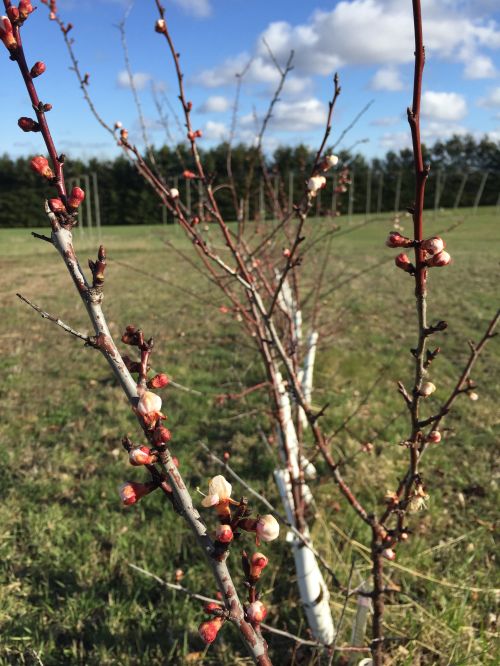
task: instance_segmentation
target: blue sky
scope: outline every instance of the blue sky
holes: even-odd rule
[[[279,78],[263,40],[267,41],[278,61],[284,64],[291,49],[295,50],[294,69],[288,79],[267,134],[265,147],[269,152],[281,144],[305,143],[314,148],[320,140],[335,70],[340,73],[342,92],[334,118],[333,141],[365,104],[374,100],[368,111],[346,138],[343,147],[365,140],[357,149],[371,157],[409,145],[410,137],[404,112],[411,99],[413,44],[410,0],[347,0],[340,2],[317,0],[164,0],[169,26],[182,60],[188,97],[193,101],[193,121],[203,132],[203,145],[210,146],[228,137],[234,99],[236,74],[251,60],[242,88],[236,138],[251,143],[255,137],[256,119],[263,115]],[[497,0],[423,0],[424,32],[427,54],[424,82],[422,131],[427,142],[466,132],[500,141],[500,8]],[[57,26],[48,20],[46,7],[41,5],[22,28],[28,63],[44,60],[48,71],[36,81],[41,99],[54,105],[49,120],[57,148],[71,156],[112,157],[120,153],[110,136],[96,123],[84,103]],[[111,124],[120,119],[140,146],[142,139],[128,81],[117,27],[129,3],[119,0],[59,0],[60,17],[75,25],[71,33],[81,69],[90,74],[90,92],[103,117]],[[135,0],[126,24],[129,51],[151,142],[159,146],[167,139],[154,105],[152,88],[178,112],[176,79],[164,38],[152,30],[157,16],[154,0]],[[23,134],[17,127],[17,117],[30,114],[29,104],[17,70],[4,49],[0,62],[4,122],[0,138],[0,152],[22,157],[44,152],[39,134]],[[164,106],[173,140],[183,139],[170,108]]]

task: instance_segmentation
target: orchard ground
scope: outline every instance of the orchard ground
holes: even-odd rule
[[[225,626],[215,644],[205,651],[196,628],[205,617],[201,604],[161,586],[129,567],[132,562],[171,582],[178,567],[185,573],[182,583],[192,591],[212,595],[216,592],[193,537],[159,492],[126,509],[121,506],[116,489],[126,479],[142,480],[143,472],[129,466],[120,442],[125,433],[142,443],[134,417],[103,358],[17,300],[17,291],[80,331],[90,331],[85,312],[60,258],[49,244],[31,237],[27,229],[0,230],[1,368],[3,417],[0,423],[0,664],[86,665],[249,664],[234,628]],[[209,461],[199,442],[204,441],[217,455],[229,450],[234,469],[279,508],[279,500],[272,478],[274,451],[262,441],[260,428],[269,435],[268,404],[261,392],[217,406],[217,394],[235,392],[263,380],[263,369],[252,346],[233,317],[218,310],[225,303],[219,291],[164,241],[194,257],[189,243],[175,226],[103,227],[102,240],[108,252],[104,307],[113,335],[118,339],[126,324],[136,324],[155,337],[154,367],[197,393],[167,387],[161,391],[173,436],[172,448],[196,498],[196,487],[206,490],[209,477],[223,471]],[[488,345],[471,377],[478,383],[478,402],[460,395],[441,440],[423,461],[424,478],[430,497],[428,509],[412,517],[413,535],[386,567],[388,585],[404,594],[388,594],[386,635],[395,638],[388,664],[497,665],[495,587],[495,456],[498,452],[499,338]],[[331,445],[337,457],[354,457],[343,473],[368,506],[379,507],[407,464],[408,452],[398,445],[408,432],[408,416],[396,386],[397,379],[410,386],[416,326],[412,281],[392,263],[396,251],[384,247],[392,216],[334,220],[342,228],[333,236],[326,283],[332,290],[321,306],[330,335],[318,353],[313,400],[318,408],[329,402],[323,424],[327,433],[333,431],[372,394]],[[429,372],[438,389],[429,402],[429,413],[445,400],[469,354],[467,339],[479,340],[498,306],[499,211],[491,208],[426,214],[426,236],[442,231],[454,264],[431,271],[429,283],[429,321],[447,320],[450,328],[430,340],[443,349]],[[338,493],[320,459],[315,460],[322,474],[312,485],[317,504],[313,535],[318,548],[345,582],[355,560],[354,584],[369,573],[368,533]],[[260,587],[271,625],[308,637],[298,600],[291,557],[283,529],[281,539],[264,548],[271,559]],[[268,635],[273,663],[315,664],[318,658],[305,648],[298,649],[293,662],[293,644],[284,638]],[[76,250],[82,265],[97,253],[97,233],[75,231]],[[303,270],[306,287],[329,244],[323,239],[306,252]],[[348,602],[337,645],[349,644],[355,601]],[[333,221],[315,219],[308,224],[306,244],[325,233]],[[344,599],[332,587],[331,607],[338,623]],[[239,543],[230,556],[231,569],[239,579]],[[403,233],[411,234],[411,220],[402,214]],[[362,451],[363,441],[375,444],[371,454]],[[250,538],[243,538],[240,546],[253,550]],[[204,510],[209,525],[215,526],[214,516]],[[248,494],[234,483],[235,495]],[[252,499],[256,511],[265,509]]]

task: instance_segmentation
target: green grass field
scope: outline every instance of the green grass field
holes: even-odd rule
[[[196,628],[204,616],[201,605],[159,585],[128,567],[134,562],[168,581],[182,567],[185,587],[208,595],[216,592],[191,535],[158,492],[127,510],[120,505],[116,487],[127,478],[141,480],[144,473],[129,466],[119,441],[126,434],[138,438],[138,426],[103,358],[40,317],[15,297],[17,291],[79,330],[90,331],[85,314],[60,258],[49,244],[33,239],[27,230],[0,230],[1,356],[0,495],[0,664],[86,665],[249,664],[234,630],[228,625],[211,648],[205,652]],[[491,341],[473,374],[480,398],[476,403],[462,396],[446,423],[445,439],[431,451],[422,464],[430,498],[429,509],[413,517],[414,534],[386,569],[389,581],[404,593],[388,595],[386,635],[396,637],[388,665],[498,665],[495,590],[499,585],[494,536],[498,473],[499,338]],[[102,237],[109,256],[104,306],[112,332],[117,338],[128,323],[139,325],[157,341],[153,365],[200,394],[168,388],[162,391],[175,453],[193,491],[221,470],[210,464],[199,443],[206,442],[215,453],[230,451],[233,468],[278,506],[278,496],[272,480],[274,453],[262,444],[258,426],[269,432],[268,404],[258,395],[217,407],[214,396],[262,381],[263,367],[236,323],[217,309],[224,302],[216,289],[163,241],[168,240],[194,257],[190,247],[177,227],[104,228]],[[409,428],[396,381],[410,382],[413,368],[409,351],[416,331],[412,281],[391,263],[395,252],[383,246],[392,221],[386,216],[363,226],[361,218],[339,222],[342,227],[333,241],[327,281],[333,290],[322,305],[328,337],[317,358],[314,403],[331,403],[322,423],[327,433],[333,431],[374,386],[371,397],[332,445],[336,456],[359,454],[362,441],[375,441],[375,453],[357,455],[343,474],[370,507],[379,505],[406,465],[407,451],[397,445]],[[454,261],[450,267],[432,270],[429,287],[429,321],[448,320],[449,329],[432,340],[444,350],[432,367],[431,377],[438,388],[429,405],[436,407],[445,399],[468,355],[468,338],[478,340],[498,306],[499,212],[481,208],[475,217],[468,211],[444,212],[426,222],[427,236],[460,222],[445,238]],[[355,581],[369,572],[368,535],[323,470],[313,489],[318,509],[312,532],[317,546],[344,581],[355,560]],[[306,637],[307,632],[290,571],[294,568],[284,537],[268,546],[271,562],[261,585],[270,623]],[[270,652],[276,663],[317,664],[306,648],[293,655],[290,641],[269,635]],[[82,264],[95,255],[98,240],[76,232],[76,250]],[[326,245],[320,242],[304,259],[304,282],[306,287]],[[349,644],[355,599],[348,603],[338,643]],[[330,222],[312,221],[307,237],[319,237]],[[338,622],[343,600],[332,590],[332,609]],[[238,578],[238,548],[234,548],[230,560]],[[158,276],[159,281],[127,267],[124,263]],[[349,279],[377,262],[378,267]]]

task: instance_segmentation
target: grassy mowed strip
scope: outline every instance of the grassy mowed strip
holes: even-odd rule
[[[49,244],[31,238],[28,230],[0,230],[0,296],[3,315],[1,368],[0,475],[0,664],[33,664],[38,652],[44,664],[184,664],[197,657],[205,664],[247,664],[236,634],[228,626],[205,655],[195,629],[204,616],[200,606],[129,569],[128,563],[138,564],[171,581],[178,567],[185,572],[183,583],[194,591],[215,592],[189,532],[157,493],[130,509],[120,507],[116,487],[127,478],[140,480],[143,472],[129,467],[119,442],[125,434],[138,438],[136,422],[101,357],[34,313],[14,296],[19,292],[79,330],[90,331],[85,314],[62,263]],[[209,463],[198,442],[206,441],[215,453],[230,450],[234,468],[278,506],[278,498],[271,476],[275,463],[272,452],[262,444],[259,427],[269,434],[268,404],[261,393],[217,407],[215,396],[263,381],[263,367],[235,320],[217,310],[225,302],[216,289],[164,241],[194,257],[191,246],[177,227],[103,227],[102,238],[109,255],[104,307],[113,334],[118,338],[127,323],[139,325],[157,341],[153,364],[199,394],[168,388],[162,392],[175,452],[192,489],[205,489],[209,477],[221,471]],[[475,403],[462,396],[447,422],[444,440],[433,448],[422,466],[430,497],[428,509],[413,517],[414,534],[387,569],[390,580],[406,594],[389,597],[386,635],[402,638],[392,651],[393,664],[495,664],[494,625],[495,549],[494,545],[495,445],[498,441],[499,342],[492,340],[473,374],[481,398]],[[365,225],[362,218],[336,220],[341,227],[332,240],[325,284],[331,292],[323,301],[321,324],[328,336],[318,355],[314,399],[317,406],[330,402],[324,421],[325,432],[333,432],[371,390],[370,399],[332,444],[336,456],[355,457],[343,472],[366,503],[380,506],[385,490],[393,488],[408,456],[398,444],[407,435],[408,421],[395,381],[411,383],[413,367],[408,349],[414,345],[416,328],[412,281],[393,266],[394,251],[383,246],[392,224],[388,216],[374,217]],[[444,236],[454,260],[450,267],[430,271],[429,321],[448,320],[450,327],[430,342],[444,350],[430,370],[438,392],[428,401],[431,413],[447,395],[468,355],[467,338],[478,339],[498,306],[499,214],[493,209],[428,214],[428,235],[462,223]],[[353,556],[360,576],[368,575],[367,533],[343,502],[319,461],[321,474],[313,489],[318,507],[313,532],[318,547],[346,581]],[[291,572],[294,568],[284,538],[268,547],[271,561],[261,589],[271,624],[307,635]],[[306,253],[302,270],[305,293],[329,244],[321,239],[331,222],[311,221],[304,246],[319,239]],[[78,258],[94,257],[99,241],[87,231],[75,233]],[[278,662],[291,654],[287,640],[270,637],[271,652]],[[338,644],[349,643],[355,601],[349,603]],[[332,592],[332,607],[338,619],[343,598]],[[374,454],[360,453],[361,442],[374,440]],[[233,571],[239,571],[237,546],[231,556]],[[403,233],[411,235],[409,218],[402,217]]]

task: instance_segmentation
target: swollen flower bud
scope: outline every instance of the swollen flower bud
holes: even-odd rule
[[[32,67],[30,71],[30,74],[32,78],[36,78],[41,75],[46,71],[46,66],[44,62],[38,61]]]
[[[396,558],[396,552],[391,548],[385,548],[382,552],[382,556],[386,559],[390,561],[394,561]]]
[[[154,429],[153,436],[153,441],[155,445],[164,444],[168,443],[171,439],[171,431],[164,426],[160,426]]]
[[[33,6],[29,0],[21,0],[18,5],[19,15],[20,19],[24,21],[34,10]]]
[[[216,540],[222,543],[230,543],[233,539],[233,533],[232,529],[230,525],[224,524],[219,524],[216,529]]]
[[[409,258],[405,253],[400,253],[395,259],[395,263],[397,267],[413,275],[415,269]]]
[[[138,502],[143,497],[155,490],[157,486],[153,483],[146,483],[126,482],[119,488],[119,494],[123,504],[127,506]]]
[[[267,609],[261,601],[256,601],[251,603],[246,610],[247,617],[251,623],[255,624],[263,622],[267,614]]]
[[[307,182],[307,187],[309,192],[312,197],[315,197],[320,190],[326,186],[326,178],[323,176],[317,175],[311,177]]]
[[[148,387],[157,389],[165,387],[169,383],[169,379],[167,375],[163,373],[157,374],[151,379],[147,382]]]
[[[393,248],[404,247],[411,247],[412,243],[411,239],[407,237],[403,236],[396,231],[391,231],[386,241],[386,246]]]
[[[424,382],[421,387],[419,391],[420,395],[424,397],[427,397],[434,393],[436,389],[436,386],[431,382]]]
[[[451,257],[447,251],[443,250],[430,257],[426,262],[427,266],[432,267],[440,267],[448,265],[451,261]]]
[[[150,391],[145,391],[140,398],[136,409],[137,413],[141,416],[146,425],[150,428],[154,425],[159,418],[163,416],[160,411],[161,410],[162,402],[161,397]]]
[[[442,238],[437,236],[422,241],[420,246],[423,250],[429,254],[434,255],[441,252],[445,248],[445,244]]]
[[[31,118],[27,117],[20,117],[18,120],[18,126],[25,132],[35,132],[40,131],[40,125],[36,121]]]
[[[219,617],[215,617],[210,620],[201,623],[198,629],[199,634],[202,639],[206,644],[210,644],[215,641],[217,635],[223,624],[224,619]]]
[[[81,204],[85,198],[85,192],[81,188],[77,187],[73,187],[70,195],[67,201],[69,207],[73,209],[77,209]]]
[[[151,449],[146,446],[141,446],[131,450],[129,453],[129,461],[132,466],[150,465],[156,462],[156,457],[151,450]]]
[[[267,566],[269,560],[263,553],[257,552],[252,555],[250,562],[250,576],[255,580],[259,579],[263,569]]]
[[[166,31],[166,23],[164,19],[158,19],[155,24],[155,31],[158,33],[165,33]]]
[[[172,199],[175,199],[179,197],[179,190],[176,188],[171,188],[170,191],[170,195]]]
[[[275,517],[270,514],[266,514],[268,515],[261,516],[257,522],[256,527],[256,534],[258,539],[267,542],[271,541],[275,539],[279,536],[279,524]]]
[[[49,166],[49,162],[45,157],[41,156],[37,156],[32,159],[30,163],[31,169],[42,176],[50,180],[54,179],[54,174]]]
[[[182,174],[185,179],[194,179],[196,178],[196,174],[195,173],[187,169],[183,171],[183,174]]]
[[[437,430],[432,430],[434,431],[431,431],[428,437],[428,441],[434,443],[438,443],[441,441],[442,437],[441,432]]]
[[[50,208],[53,213],[62,213],[66,210],[64,205],[61,199],[57,198],[52,198],[48,200],[48,203]]]
[[[0,40],[3,42],[7,49],[11,51],[17,48],[17,43],[15,38],[13,34],[13,28],[11,22],[7,16],[2,16],[0,19]]]
[[[17,7],[15,7],[11,6],[7,8],[7,15],[11,22],[14,23],[19,20],[19,11]]]

